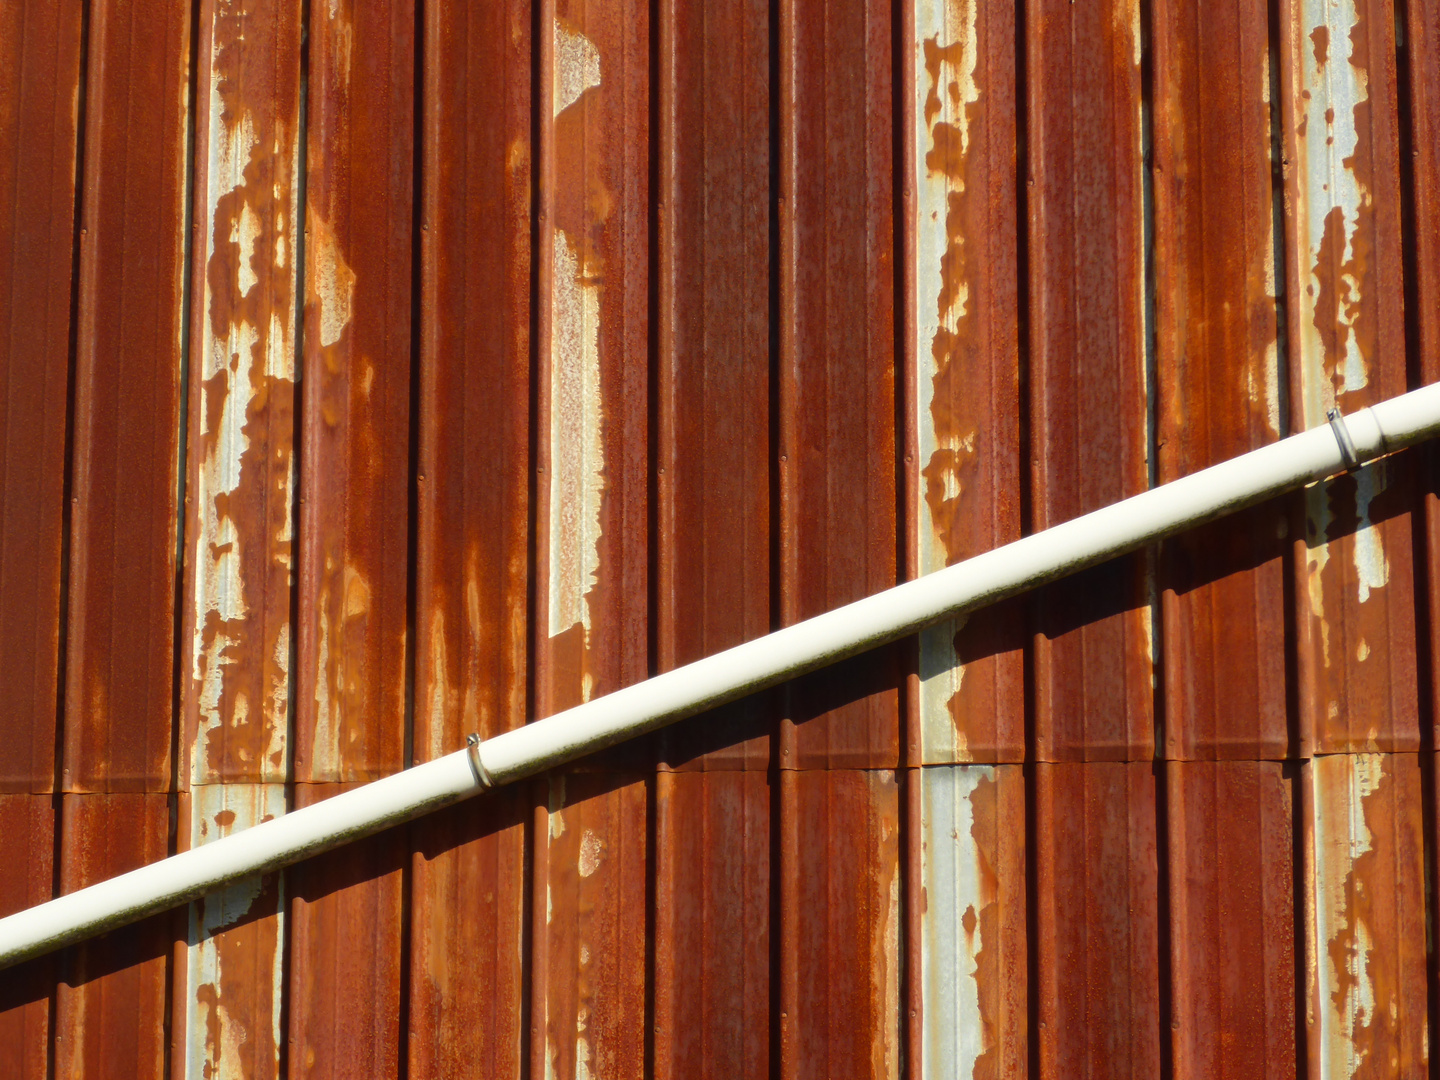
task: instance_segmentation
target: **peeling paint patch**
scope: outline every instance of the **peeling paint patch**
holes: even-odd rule
[[[921,919],[922,1075],[932,1077],[1010,1076],[1024,1060],[1024,983],[1026,972],[1022,933],[1017,940],[1015,929],[1024,925],[1023,878],[1024,856],[1023,785],[1018,766],[942,765],[921,769],[921,874],[925,900]]]
[[[278,1074],[283,972],[281,949],[284,936],[284,875],[264,879],[254,875],[190,904],[187,959],[188,1000],[184,1009],[185,1080]],[[195,786],[190,793],[192,845],[200,845],[285,813],[284,784]]]
[[[972,334],[971,285],[963,225],[972,122],[981,93],[975,79],[977,64],[977,14],[975,0],[922,0],[916,5],[917,81],[915,88],[916,235],[915,240],[917,402],[915,417],[924,494],[918,509],[919,573],[931,573],[966,556],[960,537],[951,535],[949,525],[969,495],[976,452],[976,430],[959,430],[963,424],[937,390],[949,377],[951,364],[962,364],[961,341]],[[967,737],[952,717],[950,704],[960,693],[965,673],[953,644],[964,620],[929,628],[920,633],[921,668],[920,705],[927,759],[938,753],[959,761],[970,760]]]
[[[207,81],[209,86],[204,195],[207,230],[197,316],[197,345],[192,390],[197,406],[190,447],[189,606],[190,687],[185,694],[188,727],[184,769],[194,785],[229,779],[257,782],[283,781],[291,697],[289,594],[293,586],[295,307],[294,231],[297,225],[298,63],[288,70],[262,42],[268,37],[278,49],[287,31],[281,19],[223,3],[214,7]]]
[[[553,240],[552,346],[550,384],[549,633],[553,638],[581,622],[588,637],[591,619],[587,597],[597,584],[599,564],[600,510],[604,484],[599,347],[599,284],[584,268],[564,231],[556,228]]]
[[[307,302],[316,305],[319,313],[320,343],[323,348],[337,344],[351,319],[355,280],[355,274],[342,255],[338,241],[329,223],[319,216],[313,205],[307,206],[307,241],[311,246],[312,256],[307,259]]]
[[[1378,466],[1359,470],[1355,473],[1356,489],[1356,508],[1360,526],[1355,535],[1352,553],[1357,585],[1357,600],[1361,605],[1369,600],[1372,592],[1385,587],[1389,578],[1389,568],[1383,547],[1380,530],[1370,521],[1370,506],[1375,497],[1384,490],[1384,463]]]
[[[553,118],[577,101],[587,90],[601,86],[600,54],[595,44],[583,34],[566,26],[560,18],[555,18],[553,32],[555,73],[553,83]]]
[[[1320,756],[1311,762],[1315,926],[1310,961],[1315,982],[1320,1056],[1318,1074],[1321,1078],[1414,1075],[1424,1071],[1426,1018],[1424,899],[1419,766],[1413,755],[1368,754]]]
[[[1369,110],[1369,74],[1356,48],[1356,36],[1362,33],[1356,0],[1304,0],[1302,29],[1313,47],[1300,50],[1297,63],[1300,85],[1297,135],[1300,146],[1300,217],[1306,276],[1302,280],[1300,333],[1304,375],[1304,426],[1320,424],[1338,398],[1367,387],[1373,355],[1375,327],[1361,327],[1366,299],[1362,295],[1371,261],[1368,218],[1372,213],[1372,194],[1359,172],[1360,120]]]

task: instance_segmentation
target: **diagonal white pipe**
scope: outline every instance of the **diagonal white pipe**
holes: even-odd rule
[[[954,615],[967,613],[1285,491],[1424,440],[1440,429],[1440,389],[1440,382],[1356,412],[1339,422],[1302,433],[952,566],[432,761],[205,845],[0,919],[0,968],[183,903],[236,878],[274,869],[471,796],[491,786],[508,783],[898,638]]]

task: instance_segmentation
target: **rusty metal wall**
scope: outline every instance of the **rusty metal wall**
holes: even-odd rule
[[[0,915],[264,820],[946,565],[1440,376],[1440,2],[1433,0],[10,0],[0,18],[0,696]],[[9,1078],[558,1077],[1350,1077],[1426,1075],[1439,1030],[1436,721],[1440,685],[1440,474],[1426,448],[1367,467],[907,642],[0,975],[0,1074]]]

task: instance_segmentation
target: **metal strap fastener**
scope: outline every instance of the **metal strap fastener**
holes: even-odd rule
[[[482,741],[478,733],[472,733],[467,738],[468,755],[471,764],[482,787],[488,789],[495,786],[493,779],[483,764],[479,754],[479,748]]]
[[[1337,406],[1329,410],[1327,415],[1331,429],[1335,436],[1347,471],[1355,470],[1361,465],[1352,439],[1342,414]]]

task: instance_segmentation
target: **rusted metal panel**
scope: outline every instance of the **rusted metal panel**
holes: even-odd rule
[[[205,0],[201,5],[196,129],[195,232],[189,419],[184,624],[182,785],[222,782],[277,783],[287,778],[293,646],[291,620],[294,577],[294,428],[296,363],[301,5],[298,0]],[[307,228],[307,244],[324,249],[326,239],[319,227]]]
[[[425,3],[420,236],[419,370],[413,758],[424,762],[459,748],[471,732],[487,737],[524,723],[527,713],[531,380],[533,12],[527,0],[479,4]],[[425,818],[412,825],[408,1063],[411,1076],[519,1075],[522,1061],[526,812],[529,794],[521,787]]]
[[[291,1077],[341,1078],[366,1077],[381,1079],[399,1076],[403,870],[408,858],[406,831],[393,829],[302,863],[287,873],[289,940],[285,991],[288,1020],[287,1074]],[[294,790],[297,809],[357,786],[353,784],[298,784]]]
[[[529,971],[522,903],[525,874],[526,824],[532,803],[528,784],[494,792],[429,817],[411,827],[410,975],[407,998],[409,1075],[415,1077],[478,1075],[511,1078],[521,1074],[525,1016],[522,974]]]
[[[170,784],[174,667],[174,602],[187,170],[185,162],[190,48],[190,4],[181,0],[118,0],[96,5],[90,17],[75,365],[63,783],[65,791],[162,791]]]
[[[1170,1025],[1174,1075],[1179,1080],[1202,1077],[1294,1077],[1296,1073],[1296,1001],[1295,818],[1298,768],[1278,761],[1167,762],[1168,884],[1171,962]]]
[[[167,957],[179,920],[167,913],[64,951],[58,962],[62,972],[56,993],[53,1075],[58,1078],[94,1078],[124,1080],[162,1076],[166,1055]],[[59,884],[61,893],[68,893],[165,857],[169,849],[170,796],[164,793],[66,794],[61,805],[62,839]]]
[[[1286,160],[1287,324],[1293,430],[1322,425],[1331,406],[1350,412],[1406,390],[1394,15],[1390,4],[1374,0],[1288,0],[1282,7],[1282,134]],[[1419,746],[1410,505],[1412,486],[1406,459],[1383,461],[1307,490],[1303,536],[1295,539],[1297,647],[1302,741],[1307,752],[1416,750]]]
[[[648,673],[648,403],[649,235],[649,5],[640,1],[547,0],[539,14],[541,172],[538,241],[539,472],[537,516],[535,716],[543,716],[644,678]]]
[[[892,585],[897,582],[894,230],[894,154],[892,5],[875,0],[839,6],[817,0],[786,0],[779,10],[779,107],[787,122],[781,125],[779,157],[779,373],[780,617],[788,625]],[[781,766],[799,768],[894,768],[899,762],[900,651],[888,648],[791,684],[781,736]]]
[[[1308,1075],[1322,1078],[1424,1075],[1428,1067],[1427,998],[1427,924],[1422,821],[1426,813],[1418,754],[1358,754],[1316,757],[1304,766],[1304,796]]]
[[[1038,1037],[1040,1076],[1100,1078],[1157,1075],[1160,1069],[1158,880],[1155,764],[1147,762],[1038,763],[1035,771],[1037,906],[1036,938],[1032,945],[1038,952]]]
[[[661,772],[657,779],[655,820],[654,963],[654,1074],[663,1078],[765,1076],[769,1071],[771,1039],[772,788],[766,773],[755,771],[716,771],[699,774]]]
[[[8,868],[0,878],[0,918],[50,899],[53,895],[56,800],[52,795],[0,794],[0,864]],[[18,1080],[49,1080],[50,1019],[55,985],[55,959],[50,955],[8,971],[0,982],[0,1074]]]
[[[1440,379],[1440,6],[1425,1],[1401,5],[1405,18],[1401,41],[1410,98],[1401,105],[1408,106],[1413,217],[1407,224],[1406,239],[1412,246],[1414,275],[1405,303],[1414,305],[1412,320],[1415,335],[1407,342],[1412,356],[1419,355],[1419,378],[1427,384]],[[1440,661],[1440,503],[1434,496],[1434,450],[1429,453],[1430,495],[1425,504],[1430,561],[1427,577],[1432,671]],[[1433,717],[1440,702],[1440,684],[1431,679]],[[1437,745],[1432,729],[1429,745]]]
[[[919,1066],[911,1074],[927,1078],[1024,1076],[1029,1064],[1027,977],[1028,973],[1025,780],[1020,765],[996,766],[946,765],[910,771],[908,781],[918,787],[920,816],[907,839],[912,859],[919,863],[920,891],[907,902],[918,909],[919,965],[909,978],[918,979]]]
[[[455,3],[425,4],[421,222],[419,459],[416,472],[417,506],[414,757],[422,762],[458,749],[470,732],[489,737],[525,722],[526,707],[530,436],[532,100],[531,11],[523,0],[474,6]]]
[[[0,412],[0,516],[5,540],[0,549],[0,698],[7,706],[6,738],[0,746],[0,791],[47,792],[54,788],[57,685],[61,637],[61,565],[72,278],[82,4],[76,0],[26,0],[0,9],[0,188],[9,198],[0,224],[0,372],[4,372],[3,408]]]
[[[1285,423],[1277,324],[1279,297],[1274,242],[1277,205],[1272,185],[1272,105],[1278,104],[1278,73],[1270,62],[1269,13],[1264,0],[1222,6],[1190,0],[1162,0],[1153,8],[1154,72],[1154,236],[1158,479],[1164,483],[1262,446],[1282,435]],[[1288,503],[1276,503],[1165,542],[1160,567],[1164,626],[1165,755],[1174,758],[1283,758],[1288,748],[1285,684],[1284,556],[1288,546]]]
[[[1065,0],[1031,0],[1026,15],[1028,138],[1030,417],[1033,529],[1040,530],[1142,491],[1148,484],[1149,449],[1144,305],[1141,32],[1138,0],[1072,4]],[[1153,752],[1151,616],[1147,559],[1139,554],[1069,579],[1038,594],[1034,678],[1036,755],[1046,761],[1143,759]]]
[[[286,873],[245,878],[190,904],[184,940],[177,948],[172,1021],[173,1073],[180,1080],[209,1080],[216,1077],[275,1078],[281,1074],[284,973],[282,955],[285,933]],[[285,784],[231,784],[195,785],[179,795],[180,850],[195,847],[285,813]]]
[[[903,178],[907,244],[907,336],[905,480],[908,573],[916,577],[1020,538],[1021,519],[1017,229],[1015,12],[1013,6],[964,0],[918,0],[907,8],[907,171]],[[1023,664],[1023,607],[1010,605],[919,634],[919,675],[909,734],[908,763],[1019,761],[1024,757]]]
[[[763,0],[728,0],[724,3],[670,0],[657,8],[660,75],[656,93],[659,105],[658,270],[656,413],[656,651],[659,670],[669,670],[771,630],[770,274],[769,270],[770,132],[769,14]],[[664,758],[670,767],[766,769],[771,757],[769,697],[758,697],[664,736]],[[704,746],[725,745],[700,757]]]
[[[549,779],[548,804],[536,810],[531,984],[532,988],[531,1075],[577,1080],[593,1077],[621,1080],[645,1075],[647,950],[640,945],[648,933],[648,784],[644,779],[587,773],[556,774]]]
[[[412,264],[415,20],[413,0],[348,2],[312,6],[308,73],[304,352],[304,423],[301,482],[299,648],[294,777],[304,782],[369,780],[401,769],[405,743]]]
[[[778,1029],[780,1074],[784,1079],[843,1076],[898,1077],[901,1064],[900,1017],[901,918],[900,905],[900,793],[895,774],[888,770],[779,771],[780,981]]]

